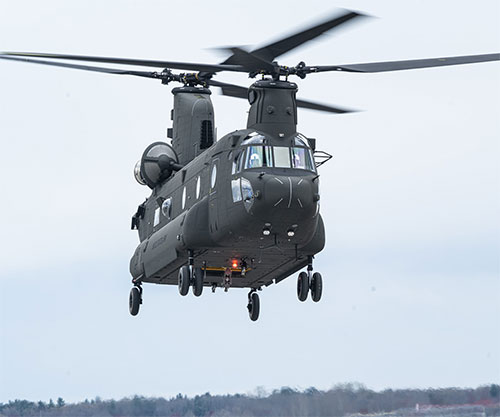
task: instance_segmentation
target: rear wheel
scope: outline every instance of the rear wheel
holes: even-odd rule
[[[178,279],[178,283],[179,293],[183,296],[187,295],[189,291],[189,288],[191,279],[190,268],[186,265],[182,266],[179,270]]]
[[[249,302],[247,307],[249,312],[249,316],[252,321],[256,321],[259,317],[260,309],[260,302],[259,295],[255,292],[254,292],[250,294],[249,298]]]
[[[297,286],[297,295],[299,300],[303,302],[307,299],[309,288],[309,277],[307,273],[305,272],[301,272],[298,277]]]
[[[310,286],[311,292],[311,297],[314,302],[316,302],[320,301],[322,294],[322,277],[320,273],[317,272],[313,274]]]
[[[202,268],[196,267],[198,268],[194,268],[193,273],[194,273],[192,286],[193,294],[197,297],[199,297],[202,293],[203,289],[204,277],[204,272]]]
[[[136,316],[138,314],[141,302],[141,294],[139,288],[135,287],[133,287],[130,292],[129,299],[129,309],[130,313],[132,316]]]

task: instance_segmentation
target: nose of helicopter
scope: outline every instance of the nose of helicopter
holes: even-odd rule
[[[317,186],[314,182],[312,175],[307,177],[301,176],[269,175],[264,176],[253,180],[252,184],[256,190],[254,201],[250,210],[252,214],[264,220],[283,221],[288,222],[306,218],[313,217],[316,211],[316,206],[319,196],[317,193]]]

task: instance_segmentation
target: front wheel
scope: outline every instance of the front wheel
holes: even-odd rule
[[[129,311],[132,316],[136,316],[138,314],[141,302],[141,296],[139,288],[135,287],[133,287],[130,292],[129,299]]]
[[[323,284],[322,281],[322,277],[320,273],[317,272],[313,274],[310,287],[311,287],[311,297],[314,302],[319,302],[321,298],[322,294],[322,288]]]
[[[179,293],[183,296],[187,295],[189,291],[190,281],[191,280],[190,273],[190,268],[187,265],[183,266],[179,269],[178,280],[178,285]]]
[[[307,298],[309,290],[309,277],[307,273],[305,272],[301,272],[298,277],[297,286],[297,293],[298,299],[302,302],[304,302]]]

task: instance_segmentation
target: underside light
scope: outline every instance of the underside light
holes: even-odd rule
[[[235,259],[233,259],[232,262],[232,268],[234,269],[238,268],[238,261]]]

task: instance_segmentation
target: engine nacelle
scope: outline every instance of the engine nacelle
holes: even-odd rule
[[[152,189],[166,181],[174,172],[182,168],[182,166],[178,164],[178,158],[176,153],[172,147],[166,143],[162,142],[155,142],[148,146],[144,152],[140,161],[138,161],[134,168],[134,175],[137,181],[142,185],[146,185]]]

